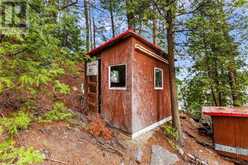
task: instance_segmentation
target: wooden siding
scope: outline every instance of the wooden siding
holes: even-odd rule
[[[150,48],[136,39],[132,38],[133,53],[132,54],[132,131],[133,133],[138,131],[169,116],[170,116],[171,112],[170,90],[169,85],[169,66],[165,63],[147,55],[135,49],[134,44],[138,44],[152,52],[158,54],[154,50]],[[163,69],[163,90],[154,90],[154,68],[156,67]]]
[[[219,144],[227,146],[235,147],[236,145],[235,135],[236,133],[236,126],[235,124],[231,124],[229,123],[234,123],[236,122],[235,118],[230,119],[225,117],[213,117],[213,126],[214,138],[214,142],[215,144]],[[225,156],[231,157],[235,159],[238,157],[236,156],[238,155],[225,152],[217,151],[221,154]]]
[[[131,39],[129,38],[105,50],[101,54],[101,83],[102,81],[101,90],[101,97],[102,103],[101,108],[101,112],[104,118],[107,122],[113,126],[129,133],[131,133],[131,77],[132,73],[131,64],[131,57],[130,59],[132,48],[131,43]],[[109,70],[108,70],[110,65],[115,65],[118,64],[127,64],[127,90],[115,90],[109,89]]]
[[[248,118],[236,117],[215,116],[211,118],[213,119],[213,121],[214,139],[214,143],[232,147],[236,148],[247,149],[248,151]],[[237,149],[236,153],[230,153],[217,151],[221,154],[225,156],[228,156],[235,159],[244,160],[248,161],[248,156],[246,156],[238,154],[239,151]]]
[[[98,76],[87,76],[86,80],[87,82],[87,90],[86,90],[88,106],[90,111],[97,112],[99,111],[98,107],[99,103],[98,94],[99,96],[98,84],[99,86],[98,81]]]

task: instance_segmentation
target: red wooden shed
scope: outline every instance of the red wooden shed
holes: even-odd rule
[[[248,107],[230,108],[232,107],[204,107],[203,109],[203,113],[212,117],[214,146],[217,151],[221,154],[235,159],[248,161]]]
[[[149,42],[139,35],[132,31],[129,30],[113,38],[87,53],[91,56],[95,56],[97,60],[87,64],[88,103],[91,110],[98,111],[109,124],[126,132],[132,135],[133,138],[138,136],[170,120],[171,120],[171,102],[169,76],[169,67],[166,54],[157,46]]]

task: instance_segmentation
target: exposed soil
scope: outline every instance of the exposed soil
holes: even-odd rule
[[[138,164],[135,160],[135,155],[138,147],[141,147],[143,154],[141,164],[147,165],[150,164],[151,156],[151,149],[153,144],[158,144],[174,154],[176,151],[171,145],[161,129],[158,129],[143,136],[138,139],[132,141],[128,136],[115,129],[111,129],[114,136],[111,141],[106,141],[102,138],[95,138],[85,129],[87,125],[78,119],[74,119],[74,124],[70,124],[63,122],[58,122],[43,124],[38,124],[34,123],[29,129],[20,133],[16,138],[17,144],[23,146],[32,146],[45,154],[47,159],[41,165],[59,165],[63,164],[72,165],[130,165]],[[232,163],[219,156],[211,147],[203,145],[205,142],[211,144],[211,138],[204,136],[198,134],[197,125],[188,117],[181,120],[184,129],[185,139],[185,144],[184,151],[211,165],[228,165]],[[188,164],[192,164],[178,155],[180,160],[175,164],[181,165]],[[203,144],[199,143],[199,139],[205,140]]]
[[[177,154],[176,150],[172,146],[168,139],[160,128],[143,136],[136,140],[132,140],[126,135],[118,130],[111,128],[113,134],[113,138],[111,141],[107,141],[102,138],[95,138],[87,131],[88,125],[87,118],[83,115],[76,112],[77,116],[75,120],[69,124],[64,122],[57,122],[42,124],[33,123],[29,129],[22,132],[17,135],[15,140],[16,140],[17,145],[29,147],[31,146],[45,154],[47,159],[41,164],[44,165],[120,165],[133,165],[138,164],[135,160],[135,156],[138,148],[141,148],[143,153],[142,159],[139,164],[146,165],[150,164],[151,156],[151,146],[157,144],[171,152]],[[212,144],[211,137],[199,134],[198,129],[201,126],[186,115],[183,115],[182,122],[184,133],[185,142],[184,151],[205,162],[211,165],[228,165],[232,163],[220,156],[211,148]],[[71,93],[66,96],[55,93],[51,95],[46,94],[46,90],[37,97],[38,107],[41,111],[46,111],[50,109],[54,100],[62,100],[71,110],[81,112],[85,111],[83,104],[82,82],[84,82],[84,69],[83,64],[79,64],[80,71],[80,76],[66,75],[60,78],[61,81],[71,86]],[[20,96],[16,92],[8,91],[0,96],[0,116],[5,116],[10,112],[16,111],[24,101],[17,98],[24,98],[28,96]],[[193,164],[184,159],[178,154],[179,160],[176,164],[180,165],[189,164]],[[88,118],[94,121],[95,114],[88,113]],[[52,90],[51,86],[43,87],[48,90]],[[0,143],[4,138],[5,136],[0,137]]]
[[[24,146],[32,146],[37,149],[44,153],[48,159],[48,160],[41,164],[48,165],[66,164],[71,165],[90,165],[94,164],[98,165],[103,164],[120,164],[122,160],[120,156],[116,155],[116,154],[105,151],[98,147],[95,140],[90,135],[83,131],[82,131],[77,127],[70,127],[70,125],[61,122],[59,123],[46,124],[42,125],[38,124],[33,124],[29,130],[25,131],[18,135],[17,140],[18,144]],[[65,163],[59,163],[63,161]]]
[[[199,134],[198,128],[201,126],[200,124],[196,122],[188,116],[187,115],[183,115],[182,120],[181,119],[184,132],[185,140],[184,151],[205,162],[211,165],[231,165],[235,163],[225,160],[225,158],[217,154],[216,151],[213,150],[212,146],[213,146],[212,142],[212,138],[208,136]]]

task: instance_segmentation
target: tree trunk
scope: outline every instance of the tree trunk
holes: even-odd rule
[[[237,68],[235,60],[235,57],[237,48],[233,40],[229,35],[230,27],[226,19],[226,17],[222,17],[223,25],[223,30],[225,39],[229,46],[228,49],[227,53],[229,54],[228,65],[228,76],[231,92],[233,104],[233,106],[240,106],[242,105],[240,89],[239,85],[237,81]],[[224,13],[225,13],[224,8],[224,0],[219,1],[219,2],[221,5],[221,12]]]
[[[90,32],[89,19],[88,4],[88,0],[84,0],[84,13],[85,19],[86,33],[86,51],[88,52],[90,48],[90,42],[89,44],[90,36]]]
[[[203,38],[204,48],[204,52],[206,57],[206,61],[207,73],[209,79],[212,80],[213,80],[213,73],[209,58],[211,57],[208,57],[212,54],[208,52],[207,44],[206,40],[205,40],[207,36],[206,37],[205,33],[203,33],[202,38]],[[218,100],[216,96],[213,83],[210,82],[210,88],[212,96],[213,101],[215,106],[218,106]]]
[[[238,86],[236,82],[236,72],[235,67],[229,67],[228,71],[229,81],[231,89],[232,98],[233,102],[233,106],[241,106],[240,96]]]
[[[239,85],[237,79],[237,70],[236,66],[235,57],[236,52],[235,49],[235,45],[233,45],[233,42],[229,35],[229,34],[226,30],[225,35],[226,39],[230,46],[229,47],[229,53],[228,67],[228,75],[229,83],[231,91],[233,106],[241,106],[242,104],[240,90]],[[228,26],[228,25],[225,21],[226,26]]]
[[[128,29],[131,29],[135,31],[135,29],[134,16],[133,12],[130,11],[130,7],[131,7],[132,0],[126,0],[127,15],[127,17]]]
[[[93,29],[92,31],[93,28],[92,23],[91,8],[92,7],[88,6],[88,10],[89,14],[88,13],[89,19],[88,17],[89,21],[89,38],[90,36],[89,41],[89,46],[91,50],[93,47],[93,31],[92,33]]]
[[[113,4],[112,0],[110,0],[109,3],[109,8],[111,20],[112,33],[112,37],[115,37],[115,25],[114,21],[113,8]]]
[[[173,20],[175,19],[175,15],[173,13],[171,9],[168,9],[167,14],[167,39],[168,49],[169,67],[170,83],[171,99],[172,111],[173,123],[177,130],[178,134],[178,141],[179,145],[183,146],[183,133],[182,131],[180,119],[178,107],[176,85],[175,66],[174,51],[175,47],[174,38],[174,34],[173,32],[174,28],[174,24]]]
[[[158,33],[157,28],[157,20],[155,18],[151,21],[153,21],[153,29],[152,27],[153,35],[153,44],[157,44],[157,37]]]
[[[92,20],[93,18],[92,22],[93,20],[93,48],[97,47],[96,46],[96,29],[95,20],[93,16]]]

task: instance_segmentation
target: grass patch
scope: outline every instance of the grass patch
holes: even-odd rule
[[[6,117],[0,118],[0,133],[2,128],[2,131],[5,130],[9,133],[10,136],[16,135],[18,131],[21,130],[27,129],[30,124],[32,120],[32,119],[29,113],[24,112],[20,111],[20,112],[12,114],[10,117]]]
[[[15,147],[14,144],[15,144],[14,141],[10,140],[6,140],[5,142],[1,143],[0,144],[0,164],[3,165],[12,165],[10,164],[17,165],[29,165],[38,163],[42,163],[45,157],[44,156],[44,155],[39,152],[40,151],[35,150],[31,147],[27,148],[21,147]]]
[[[73,116],[73,115],[64,104],[65,103],[58,102],[54,104],[52,110],[48,112],[41,117],[39,121],[42,122],[61,121],[66,121],[72,118]]]

